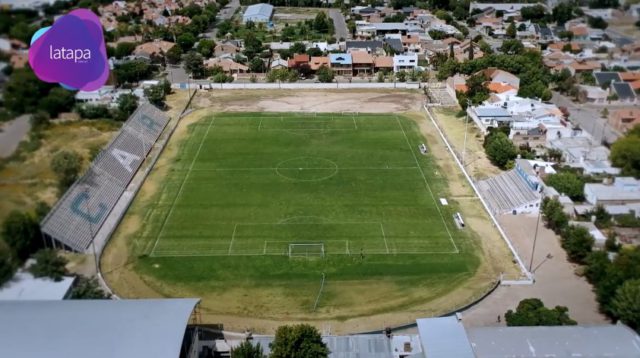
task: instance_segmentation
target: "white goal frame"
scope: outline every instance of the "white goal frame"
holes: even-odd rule
[[[299,257],[324,257],[325,255],[324,243],[290,243],[288,246],[288,255],[290,258]],[[302,252],[296,252],[295,248],[299,247],[318,247],[320,250],[314,250],[310,252],[309,250],[305,250]]]

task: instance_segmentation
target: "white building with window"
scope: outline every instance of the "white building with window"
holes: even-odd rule
[[[394,55],[393,60],[393,66],[394,72],[405,71],[410,71],[416,69],[418,66],[418,56],[414,53],[415,54],[399,55]]]

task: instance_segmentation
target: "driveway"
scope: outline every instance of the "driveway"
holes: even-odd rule
[[[27,114],[20,116],[13,120],[0,125],[0,158],[4,158],[9,156],[14,153],[20,143],[26,136],[28,134],[31,127],[30,122],[30,115]]]
[[[532,267],[535,277],[535,283],[531,285],[500,286],[490,295],[477,305],[462,313],[464,325],[469,326],[504,325],[504,314],[507,310],[514,309],[523,298],[540,298],[546,306],[552,308],[559,305],[568,307],[570,316],[580,324],[602,324],[607,323],[606,318],[598,312],[598,305],[590,284],[582,277],[577,276],[574,272],[577,266],[567,261],[565,252],[560,245],[559,239],[551,230],[547,229],[541,221],[539,226],[535,252]],[[510,238],[520,256],[528,267],[531,262],[531,257],[533,238],[537,221],[537,215],[504,215],[497,218]],[[497,316],[502,316],[499,324]]]
[[[553,92],[552,102],[558,106],[566,107],[570,113],[569,119],[572,123],[577,124],[584,130],[592,135],[595,140],[601,142],[604,138],[608,143],[612,143],[620,137],[620,133],[616,131],[608,124],[606,119],[602,118],[601,111],[605,108],[609,107],[609,111],[612,109],[608,106],[603,106],[598,107],[575,103],[569,98],[556,92]]]
[[[351,37],[347,27],[345,19],[343,15],[339,9],[333,9],[333,8],[329,10],[329,15],[333,21],[335,32],[335,36],[338,40],[341,38],[346,40]]]

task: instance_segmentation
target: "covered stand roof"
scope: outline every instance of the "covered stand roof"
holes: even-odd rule
[[[45,357],[86,358],[138,357],[175,358],[179,356],[188,321],[199,299],[149,299],[147,300],[75,300],[53,301],[0,301],[0,315],[2,322],[0,326],[0,357]]]

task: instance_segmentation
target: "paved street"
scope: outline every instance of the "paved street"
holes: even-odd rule
[[[240,6],[239,0],[231,0],[227,6],[220,10],[216,18],[216,23],[218,24],[225,20],[231,19],[236,11]],[[207,38],[215,39],[217,35],[217,27],[210,31],[203,34]]]
[[[606,119],[602,118],[601,111],[605,108],[611,110],[611,106],[591,106],[575,103],[570,99],[554,91],[551,101],[559,107],[566,107],[570,114],[569,119],[572,123],[577,124],[584,130],[592,135],[596,141],[602,141],[604,138],[608,143],[613,143],[621,135],[610,126],[609,126]]]
[[[336,39],[347,39],[351,37],[347,28],[346,22],[344,17],[342,13],[341,13],[339,9],[333,9],[333,8],[329,10],[329,15],[333,21],[335,30],[335,35]]]

